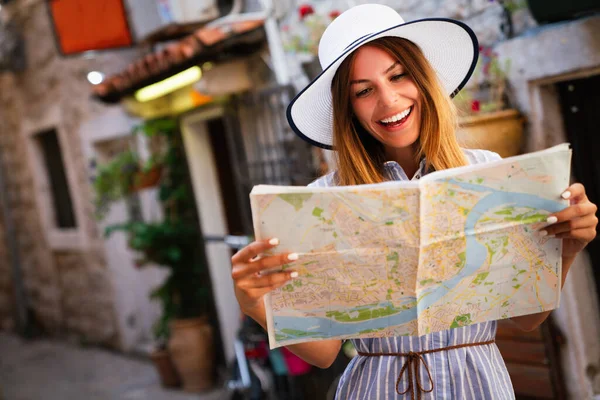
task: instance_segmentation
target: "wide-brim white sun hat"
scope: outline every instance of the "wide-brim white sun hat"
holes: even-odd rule
[[[333,108],[331,86],[335,73],[345,58],[362,45],[383,37],[398,37],[407,39],[419,46],[424,55],[436,72],[441,84],[449,96],[454,96],[467,82],[474,71],[478,56],[478,41],[473,31],[465,24],[459,21],[443,18],[429,18],[407,22],[393,9],[387,6],[376,4],[365,4],[350,8],[332,21],[323,34],[319,44],[319,59],[323,72],[292,100],[287,109],[287,118],[292,129],[303,139],[316,146],[327,149],[333,149]]]

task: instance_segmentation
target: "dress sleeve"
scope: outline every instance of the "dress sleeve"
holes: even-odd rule
[[[497,161],[503,159],[500,155],[494,152],[487,150],[480,149],[474,150],[468,149],[470,150],[464,149],[464,153],[468,160],[471,165]]]

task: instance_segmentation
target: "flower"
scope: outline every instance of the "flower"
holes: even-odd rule
[[[341,12],[337,10],[333,10],[329,13],[329,17],[333,20],[338,17],[341,13]]]
[[[480,101],[478,100],[472,100],[471,103],[471,111],[475,112],[479,112],[480,110]]]
[[[315,12],[314,8],[311,5],[307,4],[303,4],[305,5],[301,5],[298,10],[299,12],[300,19],[303,20],[309,15],[311,15],[315,13]]]

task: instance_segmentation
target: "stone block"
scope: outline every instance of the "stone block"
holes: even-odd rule
[[[47,285],[40,285],[39,293],[39,297],[42,302],[46,304],[54,304],[59,305],[61,297],[61,291],[59,287],[52,285],[45,284]]]
[[[14,320],[11,316],[5,316],[1,318],[0,319],[0,330],[11,332],[15,331],[16,327]]]
[[[71,332],[76,332],[74,333],[80,332],[80,317],[76,317],[70,315],[66,317],[65,321],[65,325],[68,331]]]
[[[81,254],[74,252],[55,252],[55,258],[57,266],[61,271],[64,271],[74,269],[80,269],[84,265],[81,258]]]
[[[96,294],[109,296],[112,288],[112,285],[110,281],[110,278],[107,271],[103,271],[99,272],[95,271],[90,274],[89,287],[89,291]]]
[[[82,296],[73,295],[63,290],[62,295],[62,304],[64,313],[71,316],[78,315],[82,314]]]
[[[87,278],[84,273],[78,272],[76,273],[68,273],[61,276],[61,285],[63,292],[63,296],[77,298],[84,295],[87,291],[88,287],[88,283]]]
[[[116,334],[116,330],[111,326],[93,326],[89,328],[89,330],[84,332],[85,338],[89,341],[95,343],[107,343],[111,341]]]
[[[436,16],[442,16],[448,18],[462,20],[466,18],[471,14],[470,1],[466,0],[458,0],[456,1],[447,1],[441,2],[437,11],[439,15]]]
[[[57,280],[57,275],[54,269],[52,264],[48,262],[37,263],[38,266],[37,275],[41,285],[48,286],[52,286],[56,284]]]
[[[13,305],[13,300],[9,292],[0,292],[0,315],[8,314],[12,312],[14,306]]]
[[[10,273],[9,272],[11,271],[4,271],[0,272],[0,291],[5,291],[9,290],[12,286],[12,277]]]
[[[473,16],[463,21],[472,28],[476,35],[480,44],[487,45],[492,45],[502,38],[503,35],[500,28],[501,22],[501,17],[502,9],[499,7],[490,7],[481,13]]]
[[[471,0],[469,1],[470,5],[470,9],[471,15],[480,13],[481,12],[487,9],[493,7],[497,7],[497,8],[501,7],[495,2],[491,2],[490,0]]]
[[[56,302],[50,303],[44,303],[39,305],[36,309],[36,315],[42,320],[51,325],[59,323],[61,321],[61,317],[60,304]]]

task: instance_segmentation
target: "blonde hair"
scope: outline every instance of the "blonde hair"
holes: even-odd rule
[[[445,92],[438,80],[435,72],[417,45],[407,39],[392,37],[384,37],[368,43],[368,45],[384,50],[403,65],[406,73],[411,77],[422,98],[420,133],[417,142],[416,163],[425,155],[427,169],[441,170],[466,165],[465,157],[457,142],[455,134],[457,123],[456,109],[449,96]],[[333,112],[333,144],[335,148],[337,166],[336,181],[337,185],[351,185],[381,182],[385,180],[383,173],[383,164],[386,160],[383,145],[369,134],[353,116],[350,95],[351,72],[356,53],[354,51],[340,66],[332,82]]]

